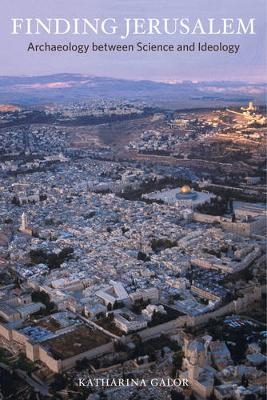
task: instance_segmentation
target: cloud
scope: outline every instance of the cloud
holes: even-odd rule
[[[40,83],[28,84],[24,84],[14,85],[14,89],[30,90],[35,89],[37,90],[42,89],[61,89],[73,87],[75,83],[76,82],[56,82]]]
[[[216,93],[233,93],[252,94],[250,95],[257,94],[261,94],[265,93],[266,89],[265,87],[257,86],[249,86],[229,87],[222,87],[214,86],[208,87],[210,86],[206,86],[203,88],[199,88],[199,91],[205,92]]]

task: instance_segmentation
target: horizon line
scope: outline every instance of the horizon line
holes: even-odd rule
[[[134,81],[139,82],[146,81],[171,85],[187,83],[197,84],[202,83],[209,83],[224,82],[229,83],[233,82],[235,83],[258,84],[267,84],[267,81],[261,80],[255,80],[247,79],[249,80],[239,79],[241,80],[235,79],[229,79],[221,78],[223,79],[203,80],[204,79],[199,80],[195,78],[193,79],[177,79],[175,78],[157,79],[154,80],[150,78],[121,78],[112,76],[102,75],[98,75],[87,73],[89,74],[74,72],[59,72],[55,73],[31,74],[24,74],[12,75],[0,74],[0,78],[33,78],[54,76],[61,75],[74,75],[95,78],[105,78],[117,80],[128,81]]]

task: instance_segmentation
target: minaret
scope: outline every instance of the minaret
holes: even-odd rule
[[[27,216],[25,212],[23,212],[21,218],[21,220],[20,231],[24,232],[28,230],[28,220]]]

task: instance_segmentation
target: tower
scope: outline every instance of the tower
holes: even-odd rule
[[[25,212],[23,212],[21,216],[21,223],[19,229],[20,232],[27,233],[28,235],[32,235],[32,230],[29,225],[28,222],[28,218]]]
[[[21,224],[19,230],[22,232],[29,232],[28,220],[27,216],[25,212],[23,212],[21,218]]]
[[[256,107],[254,105],[252,101],[250,101],[247,109],[249,111],[256,111]]]
[[[190,379],[193,380],[197,380],[201,371],[205,364],[205,350],[204,346],[203,341],[197,340],[193,340],[195,341],[190,342],[187,349],[188,369],[188,374]]]

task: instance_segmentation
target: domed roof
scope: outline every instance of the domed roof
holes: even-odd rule
[[[191,191],[191,189],[189,185],[185,185],[180,188],[180,193],[184,193],[184,194],[192,192]]]

